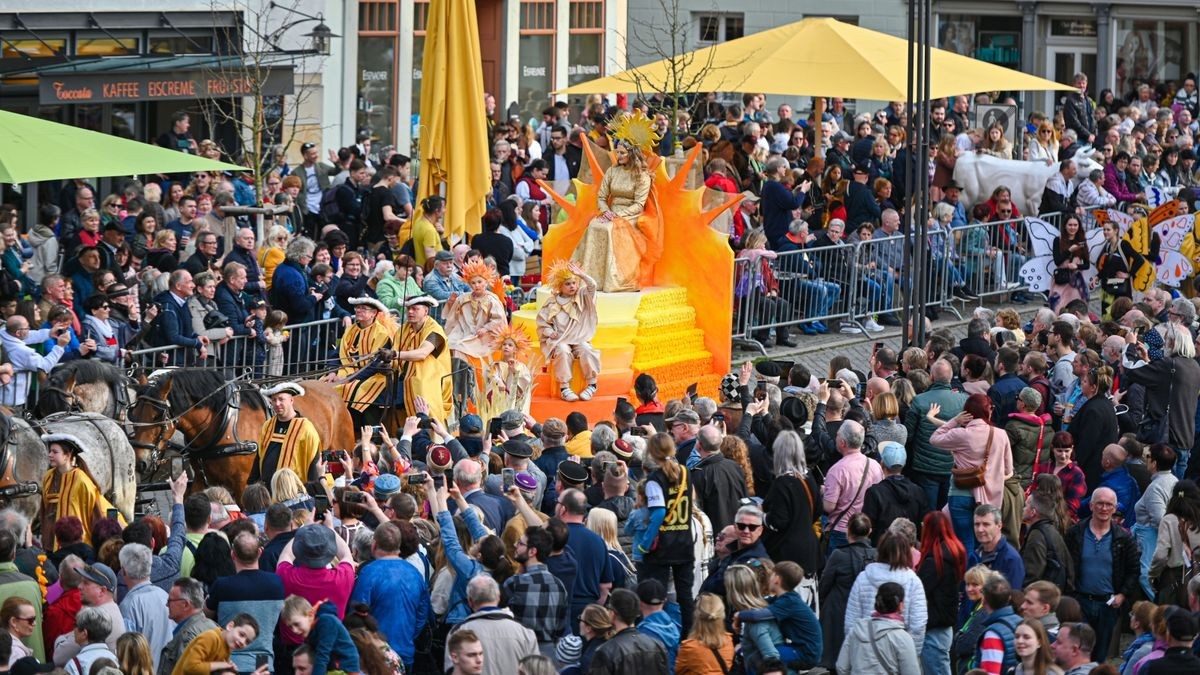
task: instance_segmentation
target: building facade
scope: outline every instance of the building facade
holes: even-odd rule
[[[936,46],[1068,84],[1076,72],[1088,73],[1093,94],[1105,88],[1113,89],[1119,97],[1131,92],[1133,83],[1176,80],[1200,67],[1197,21],[1200,16],[1200,2],[1160,0],[1130,0],[1114,3],[1091,0],[1060,0],[1053,2],[998,0],[933,0]],[[723,42],[808,17],[829,16],[870,29],[905,37],[907,4],[904,0],[847,0],[833,5],[823,0],[743,0],[737,3],[713,3],[707,0],[628,0],[629,61],[636,66],[662,58],[655,49],[646,49],[643,35],[654,36],[656,26],[664,26],[665,7],[678,6],[678,16],[691,22],[689,49]],[[1023,112],[1052,109],[1056,102],[1052,93],[1035,92],[1023,106]],[[860,110],[876,109],[881,102],[859,101]],[[809,109],[809,100],[789,101],[798,109]],[[768,97],[769,108],[786,101],[779,97]]]
[[[515,114],[526,120],[539,118],[541,110],[554,100],[551,91],[624,69],[625,0],[476,0],[485,90],[496,96],[498,120]],[[354,102],[356,126],[371,133],[377,144],[393,144],[403,151],[409,151],[420,132],[419,107],[428,0],[363,0],[346,6],[346,13],[356,12],[357,41],[348,45],[347,59],[356,64],[355,78],[343,84],[345,98]]]

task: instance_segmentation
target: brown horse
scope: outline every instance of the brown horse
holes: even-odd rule
[[[253,383],[238,381],[226,381],[219,371],[204,369],[177,369],[158,374],[140,391],[129,413],[129,421],[132,426],[132,444],[138,454],[138,471],[144,478],[154,474],[165,461],[165,453],[177,428],[182,433],[185,444],[173,447],[186,457],[194,471],[193,491],[215,484],[227,488],[235,499],[240,499],[257,456],[257,442],[269,412],[266,400]],[[356,443],[353,422],[344,403],[332,385],[317,381],[304,381],[305,395],[295,399],[296,410],[316,427],[323,449],[351,451]]]

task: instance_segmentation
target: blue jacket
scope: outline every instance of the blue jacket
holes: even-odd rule
[[[390,645],[407,665],[412,665],[415,654],[415,639],[430,618],[430,594],[424,578],[409,561],[401,559],[386,559],[372,561],[360,569],[351,597],[351,603],[366,603],[379,624],[380,630]]]
[[[244,293],[257,296],[265,300],[265,287],[257,280],[262,274],[255,255],[252,251],[246,251],[235,244],[223,260],[222,265],[232,262],[237,262],[246,267],[248,279],[246,286],[243,291]]]
[[[309,282],[307,272],[297,263],[291,260],[286,260],[275,268],[269,302],[273,308],[283,311],[288,317],[288,324],[302,323],[311,320],[317,303],[316,297],[309,293]]]
[[[1014,589],[1024,587],[1025,570],[1023,560],[1019,551],[1010,545],[1005,537],[1001,537],[998,546],[990,553],[984,553],[981,546],[970,554],[967,567],[969,568],[977,564],[983,564],[990,569],[1003,575]]]
[[[657,640],[663,644],[667,652],[668,658],[669,672],[674,672],[676,658],[680,642],[681,627],[664,611],[660,610],[645,617],[637,624],[638,632]]]
[[[1106,487],[1111,489],[1116,493],[1118,501],[1117,512],[1125,516],[1125,523],[1132,523],[1133,507],[1140,498],[1141,492],[1136,481],[1131,475],[1126,465],[1121,466],[1103,473],[1098,487]],[[1081,501],[1078,515],[1080,519],[1091,516],[1090,495]]]
[[[851,180],[845,202],[847,213],[846,232],[853,232],[862,222],[878,222],[881,216],[881,210],[875,199],[875,195],[871,188],[864,184]]]
[[[245,323],[250,314],[240,295],[235,293],[226,283],[223,282],[217,286],[214,297],[214,301],[218,310],[230,319],[230,326],[233,330],[235,335],[248,335],[250,330]]]
[[[794,192],[781,183],[773,180],[764,182],[761,189],[761,209],[764,233],[771,247],[775,248],[788,232],[788,227],[792,220],[792,211],[803,206],[807,199],[806,193]],[[814,185],[812,189],[818,189]]]
[[[487,573],[481,563],[467,554],[458,540],[452,516],[448,511],[439,511],[435,516],[442,533],[445,556],[453,568],[456,574],[452,588],[445,623],[449,625],[456,625],[464,621],[471,613],[466,596],[466,588],[470,579],[478,575]],[[467,509],[462,516],[473,539],[478,541],[487,535],[487,531],[479,521],[474,509]]]
[[[822,626],[812,609],[800,597],[796,592],[790,591],[768,599],[769,608],[742,612],[738,615],[743,622],[752,621],[775,620],[785,640],[795,649],[800,660],[805,664],[817,664],[821,662],[823,651],[823,637]]]
[[[180,305],[170,291],[165,291],[154,298],[162,309],[156,320],[156,327],[151,333],[151,345],[157,347],[175,345],[197,349],[201,346],[192,322],[191,313],[185,304]],[[170,352],[171,365],[182,365],[191,359],[179,354],[177,349]]]
[[[325,601],[317,609],[316,620],[306,642],[314,649],[313,667],[312,671],[313,675],[326,675],[327,671],[334,669],[349,673],[359,672],[358,651],[348,631],[338,617],[338,608],[331,602]]]
[[[1016,666],[1019,662],[1015,649],[1015,628],[1021,622],[1022,617],[1016,614],[1011,606],[1006,605],[987,616],[982,625],[983,629],[978,641],[971,665],[977,666],[981,661],[981,649],[982,643],[988,632],[994,632],[999,636],[1004,645],[1004,651],[1001,672],[1006,673]]]
[[[988,391],[988,397],[992,400],[993,412],[992,425],[1002,429],[1008,421],[1009,414],[1017,412],[1016,407],[1017,396],[1023,388],[1027,386],[1024,380],[1012,373],[1008,373],[998,378]]]

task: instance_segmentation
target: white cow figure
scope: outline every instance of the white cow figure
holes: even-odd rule
[[[1011,190],[1013,200],[1023,215],[1037,215],[1046,183],[1059,169],[1058,162],[1050,165],[1040,162],[1002,159],[966,151],[957,160],[953,179],[963,187],[963,201],[967,204],[975,204],[987,201],[996,187],[1003,185]],[[1072,182],[1074,187],[1087,178],[1091,170],[1103,167],[1091,158],[1094,151],[1091,147],[1083,147],[1073,156],[1079,171]]]

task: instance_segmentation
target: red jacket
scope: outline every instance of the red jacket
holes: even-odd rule
[[[47,655],[52,654],[55,640],[61,635],[73,632],[76,624],[75,617],[82,607],[80,590],[76,588],[67,590],[53,603],[47,607],[42,624],[43,640]]]
[[[711,174],[705,182],[706,186],[711,189],[732,194],[736,194],[741,192],[736,182],[729,177],[719,174]]]

